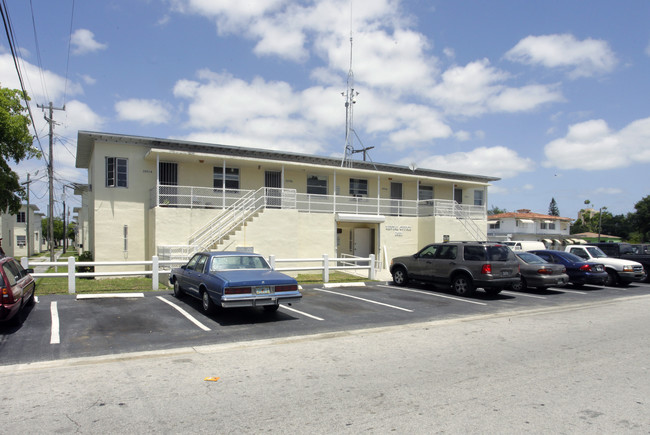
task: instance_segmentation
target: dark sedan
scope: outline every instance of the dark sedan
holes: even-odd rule
[[[577,287],[583,286],[585,284],[604,285],[607,279],[608,275],[602,264],[591,262],[587,262],[575,255],[564,251],[546,250],[534,250],[530,252],[540,257],[550,263],[559,264],[564,265],[569,276],[569,282]]]
[[[172,269],[169,279],[174,288],[174,295],[179,298],[185,293],[201,300],[204,312],[213,313],[217,307],[262,307],[267,311],[277,311],[280,302],[289,304],[300,301],[302,297],[295,279],[285,274],[272,270],[266,260],[258,253],[224,252],[204,252],[195,254],[186,265]]]
[[[570,281],[564,265],[550,263],[538,256],[530,252],[516,252],[515,254],[520,264],[520,268],[521,278],[520,282],[512,286],[512,290],[523,291],[532,286],[538,290],[544,290],[550,287],[563,287]]]
[[[23,308],[34,304],[35,298],[35,282],[30,273],[34,273],[32,269],[25,269],[14,258],[8,257],[1,257],[0,262],[0,322],[10,322],[16,325],[20,325],[24,321],[23,312]]]

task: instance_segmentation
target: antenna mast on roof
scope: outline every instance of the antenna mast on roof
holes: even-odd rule
[[[352,36],[352,0],[350,3],[350,54],[349,69],[347,79],[347,91],[340,94],[345,97],[346,119],[345,145],[341,167],[352,167],[352,155],[356,153],[363,153],[363,160],[366,160],[368,150],[375,147],[363,147],[359,150],[355,150],[354,145],[354,135],[360,141],[353,126],[353,106],[356,102],[355,98],[360,94],[354,90],[354,76],[352,68],[353,37]]]

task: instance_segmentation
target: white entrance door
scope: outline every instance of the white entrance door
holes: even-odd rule
[[[354,256],[365,258],[369,257],[371,253],[372,239],[371,241],[372,232],[370,228],[354,228]]]

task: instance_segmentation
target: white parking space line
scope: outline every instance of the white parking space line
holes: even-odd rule
[[[481,305],[487,305],[487,303],[484,303],[456,297],[444,295],[438,293],[430,292],[409,288],[393,286],[379,285],[381,287],[393,289],[410,292],[423,294],[436,297],[455,300],[472,304]]]
[[[582,294],[584,295],[588,293],[586,292],[584,292],[572,290],[567,290],[563,288],[561,289],[556,289],[556,291],[564,292],[569,293],[578,294]]]
[[[520,297],[518,296],[525,297],[541,299],[548,299],[545,297],[536,295],[532,295],[527,293],[517,292],[506,291],[502,291],[501,294],[505,294]]]
[[[324,319],[298,310],[289,307],[285,305],[280,305],[281,308],[284,309],[291,311],[310,318],[320,321],[324,321]]]
[[[319,291],[347,297],[359,300],[366,302],[384,306],[408,312],[413,312],[413,310],[408,309],[396,306],[375,301],[355,296],[347,294],[332,291],[323,289],[314,289],[318,291]]]
[[[211,331],[211,329],[200,322],[192,316],[185,310],[179,306],[167,300],[161,296],[157,296],[158,299],[173,307],[178,311],[185,317],[201,329],[205,331]]]
[[[122,298],[144,298],[144,293],[133,292],[135,293],[114,293],[92,294],[78,294],[76,297],[77,300],[94,299],[99,299]]]
[[[53,301],[50,308],[51,312],[51,324],[52,322],[51,331],[51,337],[50,344],[60,344],[60,332],[58,310],[56,301]]]

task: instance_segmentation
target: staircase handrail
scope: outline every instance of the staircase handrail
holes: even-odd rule
[[[265,188],[261,188],[256,191],[249,192],[227,208],[224,212],[215,217],[200,229],[190,236],[188,244],[200,246],[205,249],[217,242],[241,223],[264,206],[264,201],[256,206],[256,202],[265,197],[257,195]]]

